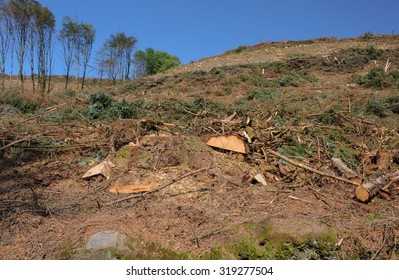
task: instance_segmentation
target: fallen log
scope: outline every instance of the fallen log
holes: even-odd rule
[[[394,182],[399,181],[399,171],[397,171],[391,174],[379,177],[376,179],[368,182],[357,187],[355,191],[355,195],[358,200],[362,202],[367,202],[382,189],[386,186]]]

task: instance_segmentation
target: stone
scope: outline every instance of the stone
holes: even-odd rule
[[[95,234],[91,236],[87,244],[86,245],[86,249],[91,250],[99,250],[103,249],[114,248],[120,250],[128,249],[128,248],[125,243],[128,237],[124,234],[116,231],[103,231]]]

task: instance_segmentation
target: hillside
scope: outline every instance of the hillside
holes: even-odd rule
[[[18,85],[7,85],[0,97],[0,242],[0,259],[97,259],[101,258],[174,259],[393,259],[399,258],[398,187],[399,145],[399,36],[366,34],[362,37],[345,39],[323,38],[313,40],[264,43],[253,46],[242,46],[218,56],[208,58],[172,69],[165,73],[108,86],[105,81],[91,80],[89,88],[82,91],[71,89],[63,90],[62,77],[51,94],[40,96],[32,94],[27,83],[23,92]],[[85,246],[92,235],[104,231],[116,231],[126,235],[126,246],[96,250]],[[226,149],[214,148],[206,145],[209,137],[230,136],[246,146],[244,154]],[[367,202],[362,202],[354,195],[357,187],[391,174],[371,195]],[[103,167],[101,175],[81,178],[89,169],[104,162],[113,162]]]

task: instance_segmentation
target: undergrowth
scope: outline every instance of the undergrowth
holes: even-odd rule
[[[399,72],[398,70],[387,72],[381,67],[376,67],[372,69],[364,76],[358,75],[352,75],[352,82],[362,85],[367,88],[381,89],[388,88],[399,88]]]

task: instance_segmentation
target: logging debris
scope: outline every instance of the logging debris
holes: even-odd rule
[[[89,170],[81,177],[85,179],[86,178],[92,177],[97,175],[101,175],[105,177],[107,180],[110,179],[111,175],[111,169],[116,166],[110,161],[105,161],[101,163],[89,169]]]

